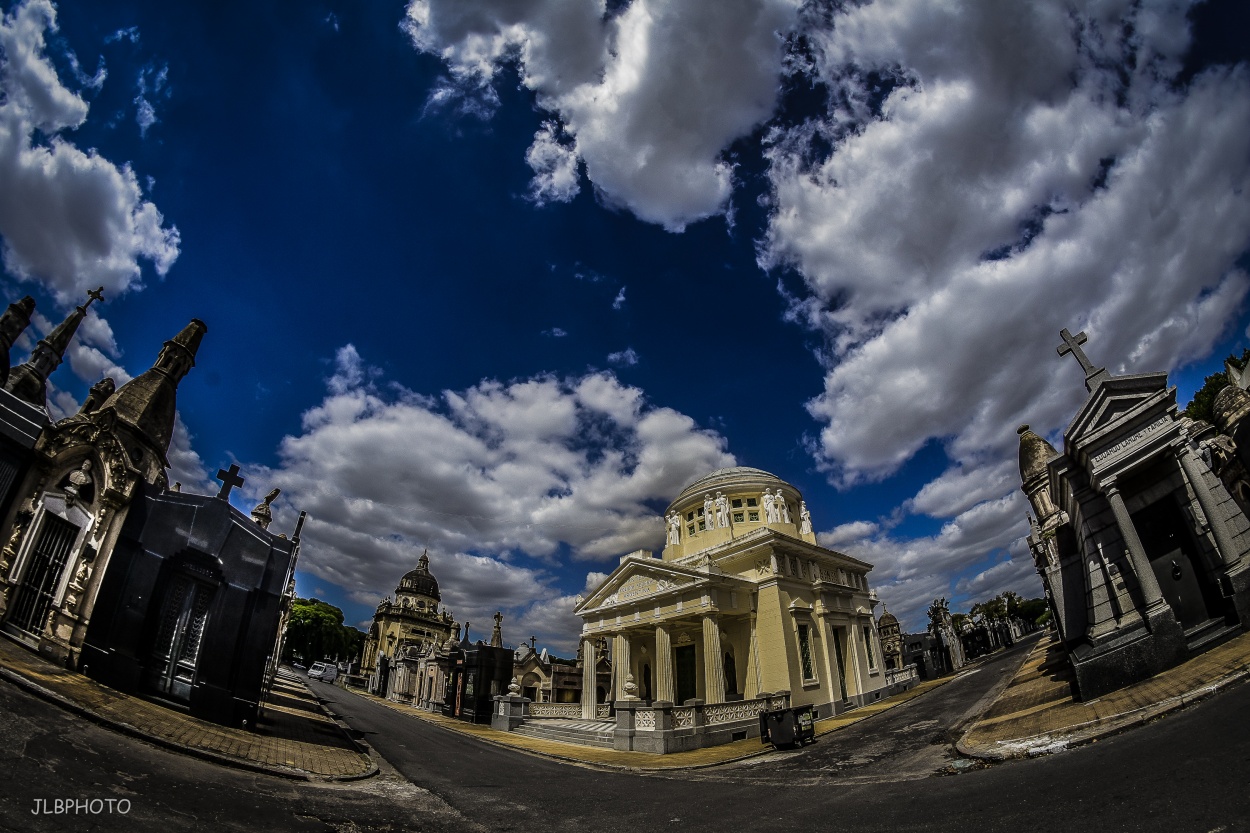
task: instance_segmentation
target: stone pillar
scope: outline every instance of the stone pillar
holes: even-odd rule
[[[1188,444],[1184,444],[1177,451],[1177,456],[1198,500],[1200,506],[1207,519],[1216,540],[1220,560],[1226,567],[1235,565],[1239,557],[1232,535],[1227,526],[1226,520],[1204,477],[1204,473]]]
[[[1137,577],[1146,605],[1146,610],[1150,611],[1166,604],[1154,573],[1116,482],[1106,484],[1104,492],[1110,504],[1128,553],[1130,562]]]
[[[597,681],[596,658],[597,653],[594,640],[585,638],[582,643],[583,662],[581,706],[581,717],[586,720],[596,720],[596,697]]]
[[[631,672],[629,644],[628,637],[624,634],[616,634],[613,639],[613,668],[614,672],[613,695],[613,701],[619,701],[625,699],[626,693],[624,688],[628,677]]]
[[[673,662],[673,653],[671,645],[671,635],[666,624],[661,623],[656,625],[655,644],[655,700],[672,703],[675,699],[675,686]]]
[[[705,678],[705,703],[716,704],[725,702],[725,682],[719,625],[715,616],[703,616],[702,622]]]

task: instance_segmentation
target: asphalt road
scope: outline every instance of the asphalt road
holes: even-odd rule
[[[687,833],[733,829],[792,831],[799,826],[844,831],[1034,831],[1133,830],[1207,833],[1241,830],[1250,816],[1246,778],[1250,771],[1250,686],[1240,685],[1198,706],[1123,735],[1049,757],[955,772],[949,742],[980,701],[1008,679],[1022,657],[1013,652],[909,703],[821,739],[816,745],[720,769],[658,775],[606,772],[572,766],[476,742],[339,689],[314,686],[406,779],[438,796],[467,817],[494,831],[549,829],[601,831],[677,830]]]
[[[395,767],[377,778],[346,785],[306,784],[225,768],[159,749],[93,725],[0,681],[0,829],[19,831],[135,830],[396,831],[691,831],[828,829],[842,831],[1169,831],[1209,833],[1243,830],[1250,815],[1250,720],[1250,685],[1238,685],[1198,705],[1117,737],[1052,756],[949,774],[953,758],[945,742],[985,694],[1002,681],[1018,659],[999,658],[954,682],[799,751],[779,753],[727,768],[663,775],[606,772],[577,767],[481,743],[332,687],[315,684]],[[35,815],[36,800],[128,798],[129,813]]]

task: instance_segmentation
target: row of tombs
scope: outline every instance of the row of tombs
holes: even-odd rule
[[[536,651],[534,640],[515,651],[504,647],[498,613],[490,639],[472,642],[444,608],[426,553],[378,608],[361,657],[372,692],[425,709],[510,730],[532,731],[548,720],[574,719],[587,722],[583,740],[607,733],[614,748],[667,753],[757,735],[759,711],[779,707],[810,707],[820,718],[875,701],[916,684],[915,669],[888,668],[872,610],[878,602],[867,581],[871,565],[817,544],[803,498],[793,486],[760,469],[734,467],[715,471],[689,484],[669,507],[669,539],[659,558],[644,549],[625,556],[593,593],[576,599],[575,611],[583,622],[580,651],[574,660]]]
[[[498,614],[490,642],[472,643],[442,609],[427,557],[379,607],[362,657],[374,692],[428,709],[517,731],[543,720],[565,718],[615,723],[600,734],[617,748],[667,753],[756,734],[759,711],[781,705],[810,707],[821,718],[915,685],[915,668],[890,661],[899,637],[896,618],[879,633],[867,578],[871,565],[817,544],[803,497],[789,484],[759,469],[737,467],[716,471],[691,483],[666,510],[668,540],[659,558],[646,550],[632,553],[574,610],[583,622],[579,657],[567,660],[537,652],[533,641],[514,652],[503,647]],[[1089,362],[1076,338],[1064,330],[1060,356],[1073,352],[1084,370],[1089,397],[1063,434],[1063,453],[1025,426],[1020,429],[1021,485],[1033,509],[1028,540],[1051,609],[1055,633],[1066,650],[1073,696],[1088,700],[1173,666],[1244,630],[1250,622],[1250,443],[1250,376],[1228,367],[1231,383],[1216,399],[1214,425],[1181,415],[1165,373],[1114,376]],[[963,663],[959,634],[938,630],[949,671]]]
[[[578,657],[565,660],[529,648],[504,649],[498,618],[490,642],[469,642],[444,608],[426,554],[378,609],[362,657],[375,690],[459,717],[511,724],[555,717],[599,721],[614,716],[622,748],[666,751],[728,740],[752,729],[755,714],[778,703],[812,708],[821,717],[879,699],[914,683],[914,674],[888,661],[874,616],[869,564],[818,544],[804,497],[791,485],[760,469],[734,466],[692,481],[667,508],[664,550],[631,552],[574,610],[583,622]],[[35,302],[24,297],[0,318],[0,634],[121,690],[169,700],[202,717],[233,725],[255,724],[274,673],[293,592],[300,526],[291,537],[268,531],[276,490],[247,516],[230,505],[229,494],[243,482],[232,466],[216,496],[185,493],[167,479],[178,386],[191,370],[207,327],[196,319],[164,344],[152,368],[118,387],[107,377],[93,387],[77,413],[53,420],[46,389],[99,290],[36,343],[25,363],[12,367],[8,353],[29,324]],[[1165,373],[1114,375],[1088,361],[1078,336],[1064,332],[1060,354],[1072,353],[1084,371],[1088,398],[1062,434],[1062,452],[1026,426],[1020,432],[1021,485],[1033,510],[1028,541],[1068,658],[1075,695],[1087,699],[1169,668],[1250,625],[1250,376],[1230,366],[1210,424],[1182,416]]]

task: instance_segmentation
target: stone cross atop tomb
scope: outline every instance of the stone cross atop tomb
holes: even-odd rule
[[[1092,392],[1096,386],[1110,377],[1105,368],[1096,368],[1080,347],[1088,341],[1086,333],[1082,331],[1074,336],[1065,327],[1060,334],[1063,343],[1057,347],[1057,353],[1061,357],[1070,353],[1076,358],[1086,375],[1085,384],[1087,390]]]
[[[244,484],[245,479],[239,476],[240,467],[236,464],[231,464],[228,470],[220,469],[217,474],[217,478],[223,484],[216,497],[229,500],[229,494],[234,487],[240,487]]]

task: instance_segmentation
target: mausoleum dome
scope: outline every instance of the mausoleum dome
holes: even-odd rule
[[[774,474],[752,467],[739,466],[718,469],[691,482],[673,502],[672,507],[682,504],[688,499],[694,497],[701,499],[705,492],[745,486],[775,487],[783,486],[797,494],[797,490]]]
[[[424,596],[437,601],[441,601],[438,583],[429,570],[429,561],[428,554],[423,553],[416,568],[410,571],[403,576],[396,590],[397,598],[400,594],[407,595]]]
[[[1229,384],[1217,394],[1212,404],[1213,420],[1216,427],[1220,432],[1226,434],[1240,423],[1250,411],[1250,393],[1235,384]]]
[[[1059,454],[1050,443],[1030,429],[1029,424],[1019,426],[1020,441],[1019,460],[1022,483],[1028,483],[1038,476],[1046,474],[1048,462]]]

